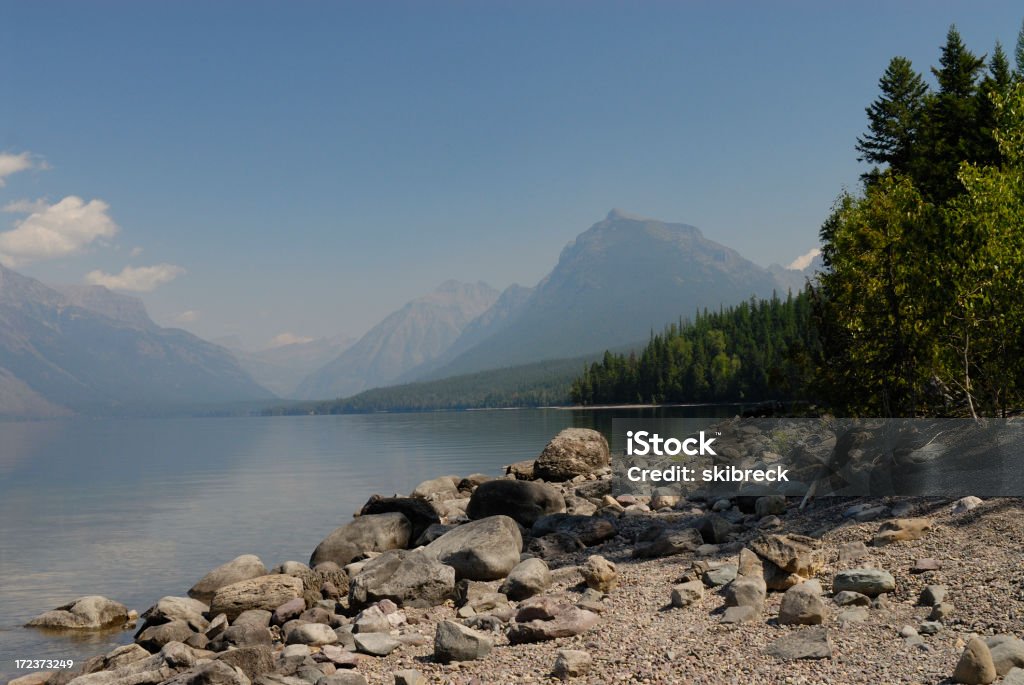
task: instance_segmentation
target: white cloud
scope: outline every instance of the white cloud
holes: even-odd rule
[[[186,310],[177,315],[173,320],[177,323],[185,324],[194,322],[200,318],[200,312],[196,310]]]
[[[29,152],[18,153],[20,154],[4,153],[0,153],[0,189],[6,185],[6,177],[16,173],[30,169],[35,167],[40,168],[45,168],[44,163],[37,163]]]
[[[288,345],[312,342],[315,338],[309,337],[299,336],[289,332],[284,332],[272,338],[269,342],[269,347],[272,348],[282,347]]]
[[[183,267],[169,264],[159,264],[145,267],[135,267],[127,266],[118,274],[110,274],[97,270],[88,273],[85,277],[86,282],[95,285],[101,285],[111,289],[136,292],[150,292],[160,285],[171,281],[187,272]]]
[[[42,200],[32,201],[22,200],[9,203],[3,208],[6,213],[26,214],[25,218],[15,221],[13,230],[0,233],[0,260],[7,264],[68,256],[80,252],[96,240],[111,238],[120,230],[109,214],[109,206],[106,202],[96,199],[86,202],[76,196],[69,196],[52,205]]]
[[[821,254],[821,250],[819,248],[815,247],[803,255],[799,256],[787,266],[788,269],[795,270],[802,270],[808,267],[817,256]]]

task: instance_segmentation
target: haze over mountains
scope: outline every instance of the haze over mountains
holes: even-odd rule
[[[0,416],[58,416],[73,413],[108,414],[162,411],[188,404],[272,399],[273,395],[254,381],[227,351],[180,329],[160,328],[147,316],[141,302],[99,287],[56,289],[0,266]]]
[[[0,416],[56,416],[72,413],[115,413],[178,405],[282,398],[319,400],[350,396],[371,388],[443,378],[558,359],[579,358],[646,342],[648,334],[697,311],[800,288],[821,264],[805,254],[806,269],[758,266],[734,250],[707,239],[696,227],[633,216],[615,209],[564,248],[554,269],[534,287],[510,286],[500,293],[487,284],[450,281],[396,310],[358,340],[343,337],[293,342],[258,351],[247,350],[228,338],[221,341],[231,351],[178,329],[160,328],[149,317],[141,301],[97,286],[50,287],[0,266]]]
[[[648,333],[704,308],[714,308],[801,287],[820,262],[814,262],[804,271],[774,265],[767,270],[742,257],[738,252],[708,239],[695,227],[633,216],[613,209],[604,220],[595,224],[564,249],[553,271],[533,288],[511,285],[477,318],[462,318],[461,331],[446,344],[422,349],[415,332],[426,327],[435,310],[415,302],[394,313],[331,364],[311,374],[297,393],[304,399],[329,399],[384,385],[436,379],[553,359],[574,358],[645,341]],[[461,326],[450,317],[443,327],[449,334]],[[416,326],[408,325],[411,310],[416,312]],[[417,356],[423,361],[409,365]]]
[[[485,283],[468,284],[447,280],[433,292],[410,302],[386,318],[330,363],[310,374],[298,387],[296,394],[301,399],[318,399],[350,395],[366,389],[391,383],[410,370],[435,359],[454,343],[468,324],[491,308],[500,293]]]

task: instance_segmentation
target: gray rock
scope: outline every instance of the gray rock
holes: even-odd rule
[[[1024,685],[1024,668],[1012,668],[1006,675],[1003,680],[1001,685]]]
[[[980,498],[975,496],[968,496],[960,499],[953,503],[951,509],[951,513],[956,515],[968,512],[982,505],[985,501]]]
[[[956,666],[952,677],[955,682],[970,685],[987,685],[995,681],[997,673],[990,650],[983,640],[976,636],[970,638]]]
[[[922,590],[919,599],[920,606],[934,606],[943,602],[946,595],[946,587],[939,585],[926,585]]]
[[[311,556],[310,565],[314,566],[325,561],[331,561],[343,567],[358,558],[366,556],[370,553],[407,548],[412,534],[412,527],[409,521],[403,514],[395,512],[357,517],[352,522],[336,529],[321,541]]]
[[[440,519],[435,508],[422,499],[409,497],[384,497],[374,494],[360,510],[360,516],[397,512],[403,514],[409,521],[411,525],[411,540],[416,541],[432,525],[440,525]]]
[[[548,566],[542,559],[531,558],[521,562],[512,569],[499,590],[510,599],[517,601],[525,599],[545,591],[552,583],[551,573]]]
[[[1024,641],[1012,635],[1003,634],[983,638],[988,647],[997,673],[1002,676],[1007,674],[1013,668],[1024,668]]]
[[[215,615],[223,612],[232,621],[245,611],[253,609],[272,611],[289,600],[303,596],[303,582],[295,577],[283,575],[267,575],[223,586],[217,590],[211,602],[210,612]]]
[[[248,609],[240,613],[236,618],[231,621],[231,626],[249,625],[269,627],[272,616],[272,611],[264,609]],[[219,614],[224,616],[227,620],[227,615]]]
[[[437,661],[443,663],[449,663],[453,661],[468,661],[483,658],[490,652],[493,646],[493,642],[491,638],[481,633],[451,621],[443,621],[437,625],[434,644],[434,656]]]
[[[615,537],[618,533],[618,526],[612,521],[606,518],[587,515],[577,515],[556,513],[543,516],[535,521],[531,530],[531,535],[536,538],[557,532],[567,533],[577,538],[586,546],[593,546]]]
[[[955,608],[953,604],[949,602],[942,602],[933,606],[928,618],[930,621],[945,621],[952,617],[955,611]]]
[[[213,660],[196,666],[165,681],[166,685],[251,685],[250,680],[240,669],[220,660]]]
[[[813,627],[790,633],[783,637],[778,639],[768,646],[766,653],[782,660],[815,659],[832,658],[832,649],[828,634],[824,627]]]
[[[763,579],[751,577],[739,576],[723,588],[726,606],[751,606],[760,612],[763,608],[767,592],[766,584]]]
[[[720,515],[712,513],[701,518],[695,523],[695,528],[701,538],[701,543],[716,544],[721,544],[727,542],[730,536],[736,529],[735,525],[727,519]]]
[[[227,628],[219,640],[227,645],[244,646],[271,645],[273,641],[273,635],[268,628],[257,624],[248,624],[244,623],[234,625]]]
[[[833,583],[833,591],[838,592],[846,590],[860,593],[871,597],[875,597],[881,594],[890,592],[895,589],[895,580],[890,573],[882,569],[866,568],[844,570],[836,574]]]
[[[249,554],[240,556],[210,571],[199,580],[188,592],[189,597],[208,603],[211,601],[216,591],[225,586],[266,575],[268,571],[258,556]]]
[[[550,596],[537,596],[524,601],[520,605],[513,624],[509,627],[508,636],[510,644],[518,644],[542,641],[581,634],[595,627],[599,621],[599,616],[595,613],[576,607],[563,600]]]
[[[382,657],[387,655],[402,645],[400,641],[384,633],[361,633],[353,634],[354,641],[357,651],[374,656]]]
[[[660,531],[655,539],[635,545],[632,554],[633,558],[656,558],[694,552],[704,543],[701,533],[693,528],[686,528],[679,530],[664,529]]]
[[[423,553],[454,568],[457,579],[465,578],[473,580],[493,580],[505,577],[518,564],[522,548],[522,538],[518,526],[514,520],[506,516],[492,516],[458,526],[422,549]],[[486,482],[477,491],[486,486]]]
[[[567,554],[571,554],[585,549],[585,545],[576,537],[568,533],[556,532],[538,538],[534,538],[529,541],[526,551],[531,554],[544,559],[552,559]]]
[[[672,587],[671,598],[671,603],[673,607],[680,608],[685,608],[703,599],[704,589],[704,584],[700,581],[690,581]]]
[[[736,624],[750,622],[754,621],[760,618],[761,612],[759,608],[752,606],[731,606],[726,608],[722,615],[721,623],[726,624]]]
[[[128,610],[123,604],[98,595],[79,597],[74,601],[42,614],[28,622],[26,626],[52,629],[83,630],[98,630],[122,625],[128,621]]]
[[[738,572],[738,567],[734,564],[722,564],[720,566],[709,568],[702,573],[702,581],[709,587],[718,587],[723,586],[734,580],[737,576]]]
[[[401,606],[426,607],[440,605],[453,595],[456,573],[454,568],[421,551],[396,550],[387,552],[367,562],[351,580],[349,588],[349,603],[352,608],[359,609],[379,600],[388,599]]]
[[[827,614],[827,609],[821,597],[822,588],[817,581],[811,580],[792,587],[786,591],[783,597],[778,617],[778,624],[783,625],[818,625],[824,622]]]
[[[554,676],[562,680],[585,675],[589,672],[592,666],[592,658],[588,652],[580,650],[559,650],[552,671]]]
[[[438,502],[458,498],[460,494],[457,487],[458,479],[452,476],[445,476],[428,480],[421,483],[412,491],[411,497],[419,499]]]
[[[289,621],[297,618],[305,611],[306,607],[305,600],[301,597],[296,597],[275,608],[271,617],[270,625],[283,625]]]
[[[242,670],[249,679],[253,680],[259,676],[274,671],[275,663],[272,648],[268,645],[256,645],[242,647],[226,651],[218,655],[217,659]]]
[[[839,592],[833,597],[833,602],[839,606],[860,606],[867,607],[871,606],[871,598],[866,595],[848,590]]]
[[[546,515],[565,511],[565,501],[561,493],[552,486],[536,482],[502,479],[482,483],[473,493],[469,501],[466,511],[467,516],[474,521],[500,515],[510,517],[525,527],[531,528],[537,520]]]
[[[195,632],[187,621],[181,619],[146,628],[136,638],[136,643],[151,652],[159,651],[165,645],[172,642],[186,642]]]
[[[154,605],[145,611],[140,617],[144,622],[143,628],[177,620],[186,621],[195,631],[205,631],[210,627],[205,615],[209,610],[209,606],[201,601],[192,598],[167,596],[162,598]]]
[[[942,629],[942,624],[936,621],[924,621],[919,625],[918,632],[922,635],[933,635],[939,633]]]
[[[610,453],[607,441],[599,432],[590,429],[570,428],[560,432],[547,444],[534,464],[533,472],[534,477],[550,481],[566,481],[580,475],[596,474],[610,465]]]
[[[287,644],[299,644],[316,646],[335,643],[339,640],[336,634],[328,625],[316,623],[307,623],[296,627],[292,629],[287,633],[286,640]]]

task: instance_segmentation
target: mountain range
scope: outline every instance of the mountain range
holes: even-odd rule
[[[815,262],[803,271],[773,265],[766,269],[742,257],[738,252],[706,238],[700,230],[690,225],[657,221],[613,210],[563,249],[555,268],[534,287],[510,286],[482,313],[464,323],[460,332],[447,343],[413,354],[420,343],[410,332],[425,328],[434,310],[412,302],[393,314],[332,363],[316,371],[299,387],[303,399],[327,399],[354,394],[366,388],[433,380],[556,359],[575,358],[634,344],[641,346],[651,330],[659,331],[668,323],[692,316],[697,310],[735,304],[746,299],[799,289],[821,262]],[[447,325],[445,331],[454,332],[458,325]],[[416,325],[407,324],[414,311]],[[417,356],[423,361],[411,364]]]
[[[273,399],[273,395],[254,381],[227,350],[179,329],[161,328],[149,318],[141,301],[96,286],[56,289],[0,265],[0,416],[30,417],[87,414],[116,414],[165,411],[185,405]]]
[[[245,349],[236,340],[224,339],[217,345],[178,329],[160,327],[151,320],[140,300],[97,286],[50,287],[0,266],[0,416],[57,416],[75,413],[123,413],[177,406],[285,398],[319,400],[348,397],[372,388],[435,380],[493,370],[596,355],[609,348],[641,347],[650,333],[697,312],[800,288],[821,267],[820,257],[801,270],[772,265],[766,269],[706,237],[694,226],[642,218],[614,209],[563,249],[552,271],[533,287],[513,285],[500,292],[485,283],[444,282],[435,291],[406,303],[357,340],[343,337],[294,342],[256,351]]]

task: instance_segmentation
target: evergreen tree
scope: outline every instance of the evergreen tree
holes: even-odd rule
[[[1018,34],[1015,51],[1015,62],[1016,66],[1015,75],[1018,80],[1024,79],[1024,20],[1022,20],[1022,24]]]
[[[913,68],[910,60],[903,57],[893,57],[879,82],[881,94],[866,110],[869,122],[867,133],[857,139],[856,149],[860,154],[859,160],[875,164],[885,164],[893,172],[904,173],[910,171],[911,157],[918,142],[918,134],[928,88],[921,76]],[[868,182],[879,174],[878,169],[863,176]]]

